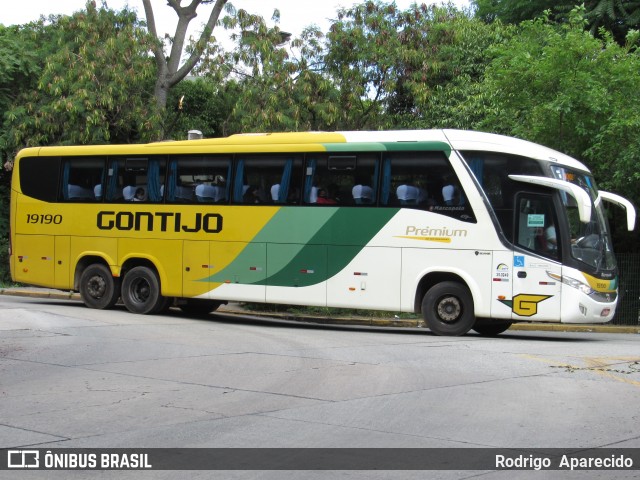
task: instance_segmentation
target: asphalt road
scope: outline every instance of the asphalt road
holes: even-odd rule
[[[120,308],[110,311],[89,310],[76,301],[0,296],[0,448],[154,448],[158,447],[387,448],[640,448],[640,335],[633,334],[509,331],[497,338],[484,338],[471,333],[462,337],[437,337],[423,330],[303,325],[221,313],[190,319],[176,310],[162,316],[136,316]],[[176,471],[129,472],[0,472],[0,478],[461,478],[503,479],[522,478],[637,478],[639,470],[610,472],[452,471],[421,472],[323,471],[184,472]]]

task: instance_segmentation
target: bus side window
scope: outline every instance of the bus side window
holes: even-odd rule
[[[302,172],[302,157],[294,154],[279,154],[277,155],[266,155],[244,156],[237,159],[236,164],[233,191],[233,203],[254,204],[294,204],[299,202],[300,181]]]
[[[305,172],[304,187],[304,203],[311,205],[333,205],[372,206],[376,204],[378,197],[379,155],[374,153],[336,153],[328,155],[308,156]]]
[[[554,258],[559,260],[558,231],[555,219],[553,213],[553,203],[551,197],[545,196],[521,195],[518,200],[516,241],[517,245],[546,257]]]
[[[380,202],[382,206],[388,206],[418,209],[426,210],[468,222],[475,222],[475,217],[471,208],[466,200],[465,194],[455,173],[448,159],[443,152],[435,151],[419,151],[415,152],[391,152],[383,154]]]
[[[434,197],[437,193],[439,186],[434,183],[438,172],[433,168],[431,156],[435,155],[431,152],[417,152],[405,153],[398,153],[386,154],[383,160],[381,202],[383,206],[402,206],[425,209],[427,206],[435,203]]]
[[[63,161],[62,170],[62,178],[61,195],[63,201],[76,202],[93,202],[100,201],[102,197],[96,194],[96,187],[100,187],[97,192],[100,193],[101,187],[103,181],[104,165],[104,160],[100,158],[71,158]]]
[[[231,186],[228,180],[231,174],[231,158],[227,156],[201,155],[177,155],[169,158],[165,197],[168,203],[226,203],[230,197],[230,190]]]
[[[158,203],[163,201],[166,162],[164,157],[160,156],[154,157],[110,157],[103,187],[99,190],[107,202],[136,201]],[[94,193],[98,190],[94,186]]]

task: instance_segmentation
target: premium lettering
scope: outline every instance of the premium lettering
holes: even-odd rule
[[[202,231],[206,233],[218,233],[222,231],[223,225],[223,217],[219,214],[213,213],[201,214],[203,213],[185,214],[177,212],[130,212],[100,211],[97,215],[97,227],[102,230],[141,231],[152,232],[156,231],[165,232],[171,231],[177,233],[182,232],[193,233]]]
[[[437,228],[425,227],[407,226],[405,234],[407,236],[415,236],[438,237],[467,237],[467,230],[461,229]]]

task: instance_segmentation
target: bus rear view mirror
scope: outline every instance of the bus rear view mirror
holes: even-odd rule
[[[509,178],[515,181],[531,184],[538,185],[563,191],[569,194],[576,200],[580,221],[583,223],[589,223],[591,220],[592,201],[587,192],[580,187],[569,182],[552,178],[523,175],[509,175]]]
[[[613,203],[625,209],[627,217],[627,227],[628,231],[633,231],[635,227],[636,215],[635,209],[632,203],[627,200],[619,195],[608,192],[603,191],[599,191],[599,198],[608,202]]]

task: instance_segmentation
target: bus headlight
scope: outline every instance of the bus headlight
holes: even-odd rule
[[[617,298],[617,292],[615,291],[600,292],[593,289],[587,284],[571,277],[560,275],[547,271],[548,276],[553,279],[559,281],[576,289],[589,296],[594,300],[598,302],[609,303],[614,302]]]
[[[583,293],[587,295],[591,295],[595,292],[589,285],[582,282],[574,278],[563,275],[559,275],[552,272],[546,271],[547,275],[551,278],[555,280],[560,281],[563,283],[579,290]]]

